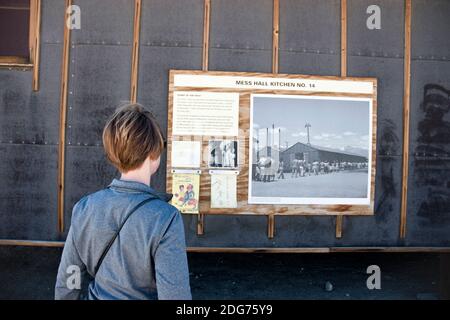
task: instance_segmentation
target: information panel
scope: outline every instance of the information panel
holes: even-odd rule
[[[374,211],[374,187],[376,155],[376,105],[377,80],[373,78],[350,78],[298,75],[282,75],[236,72],[215,72],[170,70],[168,114],[168,134],[167,191],[176,194],[174,204],[184,213],[225,214],[300,215],[371,215]]]

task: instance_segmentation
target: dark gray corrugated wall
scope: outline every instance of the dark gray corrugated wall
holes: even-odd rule
[[[378,122],[377,145],[376,214],[370,217],[345,217],[342,239],[335,239],[335,217],[275,217],[275,239],[268,239],[266,233],[267,217],[237,216],[206,216],[205,235],[196,236],[196,216],[184,216],[188,246],[236,247],[410,246],[450,246],[450,154],[449,111],[438,117],[429,114],[433,108],[423,108],[425,84],[436,84],[450,90],[450,42],[447,35],[450,30],[450,2],[445,0],[413,0],[412,10],[411,153],[406,240],[399,240],[402,148],[404,1],[379,0],[382,20],[381,30],[367,30],[366,25],[366,8],[373,3],[368,0],[348,0],[348,76],[368,76],[378,78]],[[57,0],[43,0],[42,21],[42,39],[41,90],[34,93],[31,89],[31,72],[0,69],[0,177],[3,183],[0,189],[0,238],[52,240],[63,239],[68,229],[73,204],[83,195],[106,186],[117,173],[105,160],[101,142],[101,131],[107,117],[121,101],[129,101],[133,28],[134,0],[76,0],[82,11],[82,28],[71,32],[66,148],[65,234],[57,233],[57,173],[60,82],[64,3]],[[138,101],[151,108],[163,129],[167,128],[168,69],[202,69],[203,0],[143,0],[141,23],[138,90]],[[280,32],[279,73],[340,75],[340,0],[280,0]],[[209,70],[272,72],[272,0],[211,0],[211,17],[209,61]],[[160,170],[152,183],[155,188],[165,189],[165,157]],[[446,152],[432,152],[424,156],[421,152],[430,146]],[[434,141],[433,131],[437,126],[442,134]]]

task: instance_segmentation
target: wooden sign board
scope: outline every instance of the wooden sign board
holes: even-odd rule
[[[215,72],[184,70],[170,70],[168,107],[167,158],[167,192],[172,193],[173,172],[177,170],[201,170],[200,179],[198,214],[295,215],[372,215],[374,211],[376,152],[377,82],[376,78],[362,78],[233,72]],[[222,172],[236,174],[236,190],[228,186],[230,192],[221,194],[222,202],[215,193],[212,206],[211,183],[212,174]],[[226,181],[214,178],[214,183]],[[190,154],[184,160],[182,154]]]

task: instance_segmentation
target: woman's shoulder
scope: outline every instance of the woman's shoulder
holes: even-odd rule
[[[174,206],[168,202],[163,199],[156,198],[146,203],[142,211],[145,212],[149,212],[152,214],[149,216],[159,216],[161,219],[166,220],[171,220],[175,215],[179,214],[179,210]]]

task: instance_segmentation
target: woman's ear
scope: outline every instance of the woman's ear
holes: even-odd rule
[[[157,159],[153,160],[149,157],[150,165],[150,172],[152,176],[158,169],[160,164],[160,155]]]

